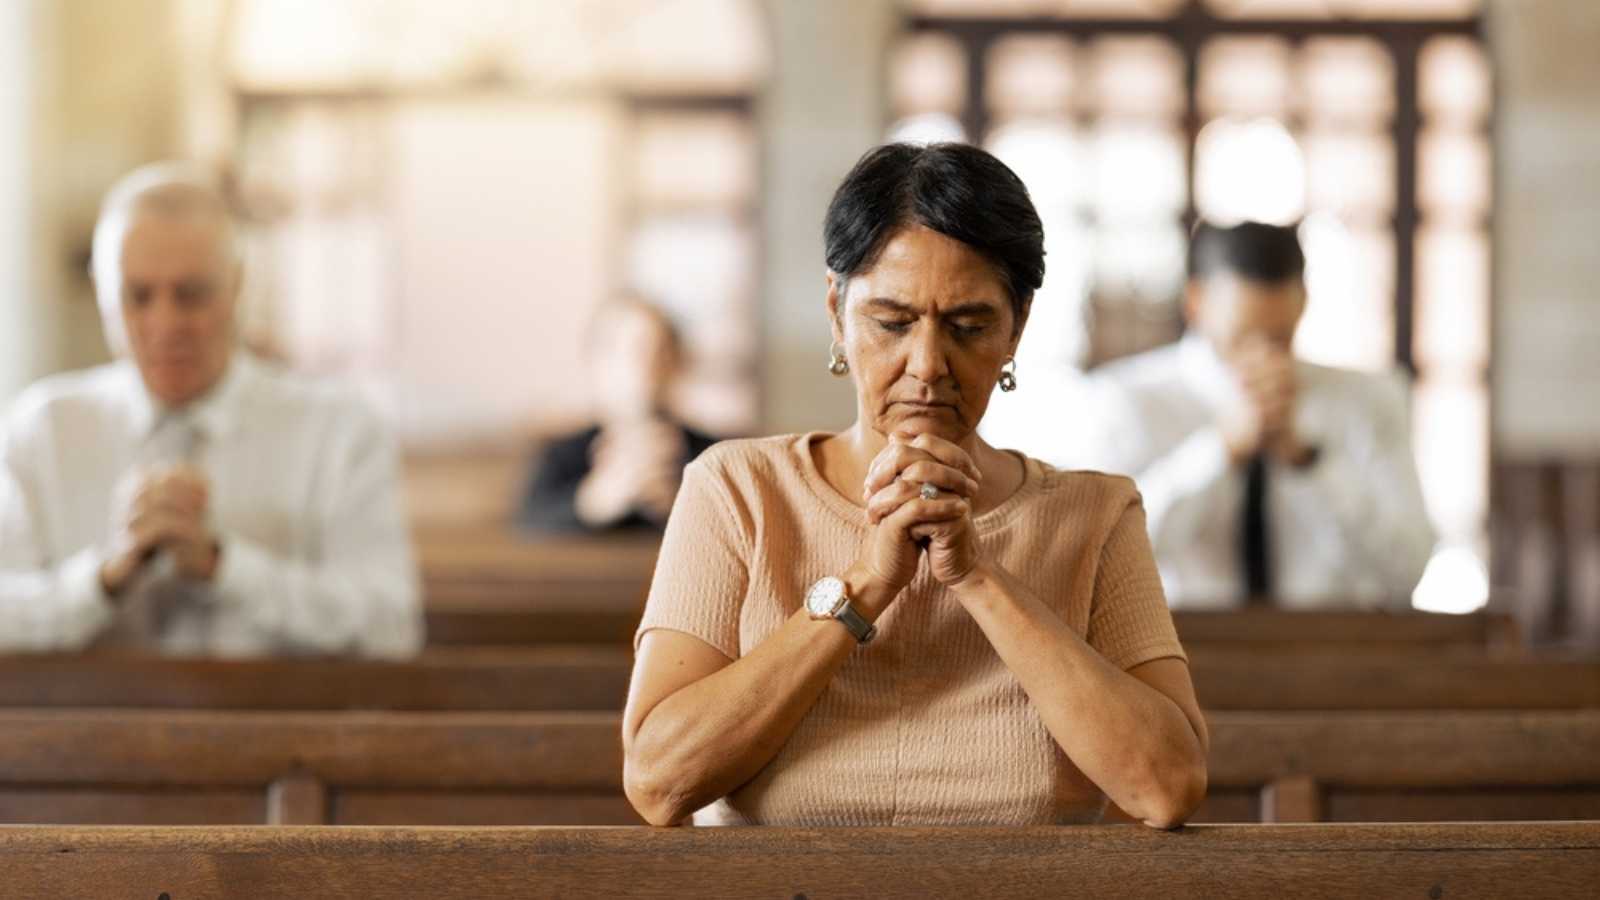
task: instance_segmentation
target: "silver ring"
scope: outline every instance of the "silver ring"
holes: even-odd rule
[[[922,499],[930,501],[938,499],[940,495],[939,489],[931,483],[923,483],[920,488],[919,493]]]

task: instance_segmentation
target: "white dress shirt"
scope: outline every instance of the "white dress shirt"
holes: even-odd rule
[[[397,658],[416,652],[422,641],[420,590],[399,490],[397,448],[375,416],[352,395],[272,370],[237,351],[222,382],[181,412],[185,454],[210,480],[209,515],[222,552],[212,583],[180,582],[158,557],[129,592],[164,591],[165,605],[141,604],[132,595],[113,606],[104,595],[98,574],[111,536],[114,492],[139,466],[176,461],[157,447],[172,415],[154,405],[132,363],[123,362],[45,379],[23,393],[0,435],[0,652],[76,650],[144,626],[143,641],[168,654],[233,657],[284,654],[356,654]],[[151,607],[166,611],[153,625],[128,620]]]
[[[1289,609],[1342,605],[1407,607],[1436,540],[1425,509],[1410,440],[1406,382],[1398,373],[1370,374],[1295,361],[1298,388],[1295,423],[1300,440],[1319,449],[1317,459],[1305,468],[1269,463],[1266,511],[1274,600]],[[1113,363],[1090,376],[1095,399],[1081,457],[1064,462],[1135,477],[1143,496],[1154,550],[1171,606],[1193,608],[1225,608],[1239,605],[1246,592],[1241,547],[1246,479],[1242,468],[1232,465],[1217,423],[1221,410],[1245,401],[1235,379],[1203,339],[1192,335],[1175,344]]]

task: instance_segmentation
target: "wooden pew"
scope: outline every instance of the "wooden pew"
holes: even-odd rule
[[[1584,897],[1600,880],[1600,822],[1516,824],[1255,826],[1199,826],[1168,833],[1133,827],[817,829],[610,829],[46,828],[0,829],[0,864],[10,896],[134,897],[173,900],[201,897],[304,898],[411,898],[492,900],[515,897],[886,897],[1032,898],[1070,893],[1102,898],[1189,897],[1271,898],[1376,897]]]
[[[0,707],[86,707],[269,710],[517,711],[618,710],[625,697],[632,657],[623,647],[575,645],[507,648],[440,648],[408,663],[314,660],[230,661],[118,657],[0,657]],[[1288,710],[1567,709],[1600,708],[1600,661],[1341,658],[1197,654],[1191,666],[1198,694],[1206,710]]]
[[[631,643],[647,594],[653,558],[651,545],[627,545],[612,562],[591,544],[574,544],[572,554],[557,567],[545,567],[548,549],[516,569],[484,560],[454,571],[425,571],[425,603],[430,646],[542,643]],[[1191,652],[1350,656],[1455,655],[1509,657],[1520,653],[1523,646],[1518,626],[1508,614],[1487,611],[1463,615],[1351,610],[1316,612],[1252,609],[1208,612],[1181,609],[1173,614],[1180,637]]]
[[[621,791],[620,727],[616,713],[477,714],[473,713],[300,713],[61,710],[38,711],[0,710],[0,822],[111,824],[638,824]]]
[[[617,824],[637,821],[621,797],[620,723],[613,713],[312,713],[2,710],[0,722],[0,821],[37,823],[222,824],[268,821],[293,824]],[[1600,712],[1212,713],[1211,793],[1196,821],[1421,820],[1600,819]]]
[[[1253,654],[1327,654],[1340,656],[1427,653],[1430,660],[1444,654],[1519,656],[1524,645],[1516,621],[1509,614],[1485,611],[1463,615],[1352,610],[1292,611],[1269,609],[1245,609],[1225,611],[1177,610],[1173,617],[1183,644],[1194,652],[1213,654],[1245,652]]]
[[[1476,712],[1218,713],[1208,717],[1212,725],[1208,800],[1197,821],[1432,821],[1549,819],[1600,819],[1600,710],[1575,712]]]
[[[1404,654],[1397,657],[1354,655],[1345,657],[1312,655],[1303,657],[1201,652],[1192,653],[1191,670],[1199,699],[1206,710],[1314,711],[1319,710],[1546,710],[1600,708],[1600,661],[1466,658]]]
[[[499,523],[471,527],[419,528],[415,538],[434,645],[629,642],[647,594],[659,548],[659,537],[650,534],[602,537],[541,535],[520,532]],[[1175,614],[1186,647],[1296,653],[1325,651],[1342,654],[1414,650],[1513,653],[1523,646],[1520,631],[1510,614],[1483,612],[1465,615],[1359,611],[1291,612],[1266,608],[1217,612],[1182,610]],[[461,472],[441,484],[455,485]]]
[[[583,538],[532,538],[498,530],[419,536],[418,545],[430,645],[453,645],[579,643],[629,644],[644,604],[659,545],[655,537]]]
[[[401,663],[349,660],[256,660],[236,661],[118,656],[0,657],[0,707],[64,708],[83,707],[245,710],[382,710],[453,711],[504,710],[620,710],[624,701],[633,657],[622,646],[554,646],[431,650],[416,660]]]

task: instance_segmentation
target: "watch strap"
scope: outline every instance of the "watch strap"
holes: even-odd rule
[[[860,616],[849,603],[845,601],[834,616],[855,638],[859,644],[865,644],[869,642],[875,637],[877,630],[874,624],[870,623]]]

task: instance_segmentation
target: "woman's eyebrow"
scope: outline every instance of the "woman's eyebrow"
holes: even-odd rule
[[[908,304],[885,297],[875,297],[868,300],[866,305],[877,309],[908,314],[916,314],[917,310]]]
[[[975,300],[963,303],[941,312],[941,317],[946,318],[965,316],[996,316],[998,311],[995,305],[989,302]],[[908,304],[885,297],[874,297],[866,301],[867,306],[874,309],[911,315],[919,315],[919,310]]]
[[[982,301],[970,301],[944,311],[943,316],[949,318],[964,316],[995,316],[998,311],[993,304]]]

